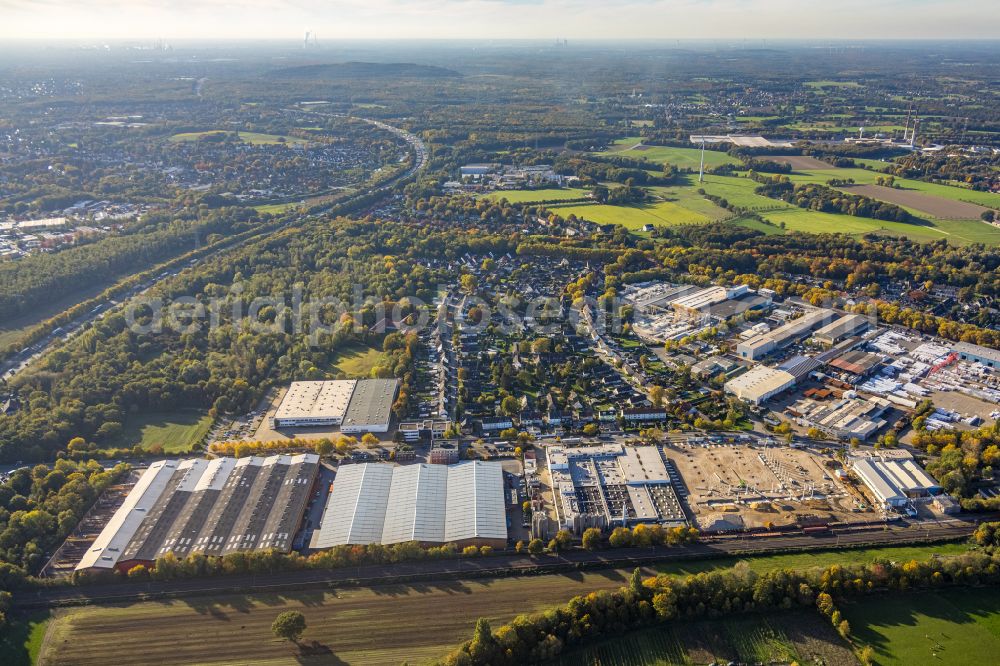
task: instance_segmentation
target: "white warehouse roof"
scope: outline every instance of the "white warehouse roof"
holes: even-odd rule
[[[343,419],[357,384],[356,380],[333,380],[329,381],[307,381],[293,382],[285,394],[274,416],[277,421],[294,420],[333,420],[339,423]]]
[[[373,543],[391,544],[412,541],[427,543],[450,543],[476,539],[507,540],[506,513],[501,464],[492,462],[472,461],[450,466],[423,464],[400,466],[387,463],[369,463],[345,465],[339,469],[326,505],[320,527],[315,531],[310,547],[318,549],[347,544],[358,545]]]

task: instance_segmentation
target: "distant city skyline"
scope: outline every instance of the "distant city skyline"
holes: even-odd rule
[[[134,1],[106,0],[0,0],[0,36],[8,39],[235,38],[302,39],[307,31],[323,39],[368,38],[379,39],[417,38],[654,39],[710,38],[727,39],[1000,39],[1000,13],[994,0],[841,0],[837,2],[810,0],[458,0],[247,0],[238,3],[227,0]]]

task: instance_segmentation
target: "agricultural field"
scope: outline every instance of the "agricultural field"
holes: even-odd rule
[[[953,589],[869,598],[840,606],[843,615],[849,621],[856,644],[871,645],[875,652],[875,662],[881,666],[907,666],[911,664],[937,664],[941,666],[959,666],[995,663],[1000,650],[1000,596],[995,588]]]
[[[571,200],[585,198],[591,194],[590,190],[579,188],[549,188],[545,189],[525,190],[504,190],[491,193],[485,197],[497,201],[504,199],[511,203],[530,203],[546,201],[552,201]]]
[[[566,654],[557,664],[561,666],[665,666],[735,662],[742,663],[821,663],[832,666],[858,663],[850,648],[817,612],[777,613],[769,616],[756,615],[738,616],[721,620],[673,623],[632,633]]]
[[[680,204],[669,201],[653,201],[655,202],[627,205],[575,204],[547,207],[552,211],[565,218],[572,214],[580,218],[599,224],[617,224],[633,231],[639,230],[646,224],[652,224],[656,226],[670,226],[688,224],[703,224],[722,218],[719,214],[707,215]]]
[[[903,191],[911,191],[955,201],[966,202],[1000,210],[1000,194],[979,191],[958,187],[901,178],[896,178],[895,183]],[[803,170],[794,172],[789,176],[793,182],[808,183],[825,183],[832,178],[845,179],[853,179],[858,185],[873,185],[878,177],[886,175],[873,171],[857,168],[845,169]]]
[[[906,189],[901,189],[876,185],[857,185],[847,188],[841,188],[853,194],[860,194],[871,198],[896,204],[911,209],[915,209],[936,219],[964,219],[979,220],[982,213],[991,209],[975,204],[921,193]]]
[[[147,663],[252,664],[290,663],[390,665],[423,663],[443,655],[471,636],[477,617],[486,616],[494,628],[518,614],[540,610],[567,602],[572,596],[600,589],[616,589],[627,583],[627,571],[604,571],[595,573],[486,580],[390,585],[367,588],[257,595],[225,595],[203,598],[84,607],[57,611],[50,625],[38,664],[53,664],[106,666],[126,654],[141,654]],[[294,645],[273,638],[269,627],[278,613],[291,609],[303,612],[308,624],[302,643],[316,642],[312,656],[299,655]]]
[[[277,144],[300,145],[309,143],[305,140],[298,137],[239,131],[238,134],[240,139],[245,142],[255,145],[273,145]],[[173,142],[183,142],[198,141],[205,137],[228,133],[223,130],[211,130],[207,131],[180,133],[171,136],[169,140]]]
[[[642,144],[642,139],[638,137],[631,137],[616,141],[605,151],[597,154],[606,155],[617,155],[639,159],[644,158],[652,162],[660,164],[667,162],[676,167],[696,170],[700,167],[701,152],[700,148],[692,148],[660,146],[647,146]],[[729,156],[725,152],[705,150],[705,167],[721,166],[725,164],[739,164],[739,161]]]
[[[345,348],[339,356],[335,366],[336,370],[346,375],[350,378],[368,378],[372,369],[381,363],[385,356],[381,349],[358,344]]]
[[[419,663],[441,656],[470,636],[477,617],[486,616],[494,629],[517,614],[537,611],[565,603],[573,596],[599,590],[614,590],[626,584],[631,571],[623,569],[561,575],[352,588],[328,592],[320,590],[279,594],[235,595],[85,607],[55,611],[39,664],[112,664],[117,654],[143,652],[151,662],[266,664],[292,660],[293,648],[271,638],[270,624],[278,613],[292,608],[303,612],[309,625],[303,641],[320,645],[317,658],[297,657],[302,663],[331,663],[333,655],[344,664],[380,664]],[[880,556],[898,560],[962,553],[966,548],[962,543],[924,546],[833,551],[748,558],[748,565],[758,571],[776,568],[808,568],[838,562],[865,562]],[[647,575],[670,573],[683,575],[733,566],[735,557],[674,563],[643,571]]]
[[[130,415],[126,419],[122,432],[110,446],[130,447],[137,445],[146,450],[155,445],[161,445],[166,454],[176,454],[189,452],[208,433],[212,423],[211,417],[201,410],[183,410],[174,412],[152,412]]]

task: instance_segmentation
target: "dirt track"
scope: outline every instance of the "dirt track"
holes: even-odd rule
[[[858,194],[920,211],[939,219],[980,219],[981,213],[990,209],[971,203],[951,200],[907,190],[903,190],[875,185],[855,185],[848,187],[840,188],[853,194]]]

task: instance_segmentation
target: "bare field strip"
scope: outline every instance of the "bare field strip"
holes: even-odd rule
[[[838,168],[817,158],[806,156],[762,156],[760,159],[791,165],[793,170],[834,170]]]
[[[924,212],[935,218],[942,219],[979,219],[981,214],[989,209],[980,205],[959,201],[952,201],[947,199],[911,191],[875,185],[855,185],[841,188],[853,194],[858,194]]]

